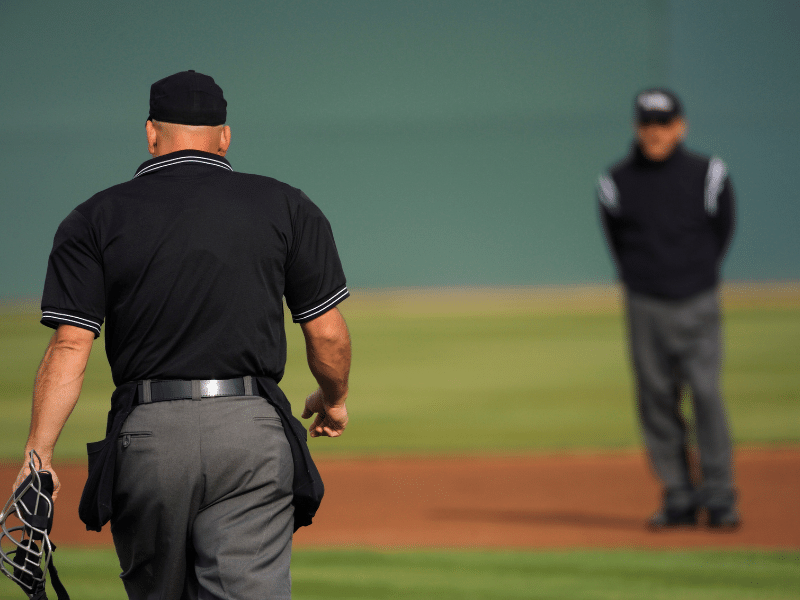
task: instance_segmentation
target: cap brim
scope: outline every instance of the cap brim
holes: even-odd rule
[[[655,122],[668,123],[681,116],[680,113],[676,112],[654,111],[637,111],[637,122]]]

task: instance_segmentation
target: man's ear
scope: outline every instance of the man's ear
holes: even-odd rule
[[[157,145],[157,132],[152,122],[148,119],[146,122],[146,134],[148,145],[148,150],[150,154],[154,157],[156,157]]]
[[[687,122],[682,116],[679,120],[679,139],[682,143],[685,139],[687,131]]]
[[[224,157],[227,152],[231,142],[231,130],[228,125],[224,125],[220,132],[219,147],[217,151],[217,154]]]

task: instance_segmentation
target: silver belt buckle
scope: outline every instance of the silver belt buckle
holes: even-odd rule
[[[215,397],[221,395],[220,388],[220,380],[205,380],[201,382],[201,397]]]

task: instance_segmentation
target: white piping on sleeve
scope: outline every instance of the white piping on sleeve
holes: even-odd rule
[[[297,314],[293,314],[293,321],[298,322],[303,320],[307,320],[323,312],[349,295],[348,287],[344,287],[343,289],[337,292],[327,299],[315,307]]]
[[[52,311],[42,311],[42,319],[52,320],[58,322],[67,324],[72,323],[84,327],[89,327],[100,334],[101,324],[91,320],[75,316],[70,314],[60,313]]]

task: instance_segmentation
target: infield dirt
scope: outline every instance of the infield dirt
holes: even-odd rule
[[[641,453],[539,455],[512,457],[422,457],[355,459],[321,459],[318,464],[326,485],[326,496],[313,525],[296,532],[294,546],[355,547],[530,548],[634,548],[744,547],[751,548],[800,549],[800,447],[738,449],[736,455],[737,483],[740,493],[743,526],[730,534],[703,529],[649,532],[643,524],[660,501],[658,488]],[[107,525],[102,533],[87,532],[77,516],[77,505],[85,478],[85,465],[63,465],[55,468],[62,482],[52,539],[59,545],[111,545],[111,537]],[[0,481],[10,484],[16,477],[17,466],[0,467]]]

